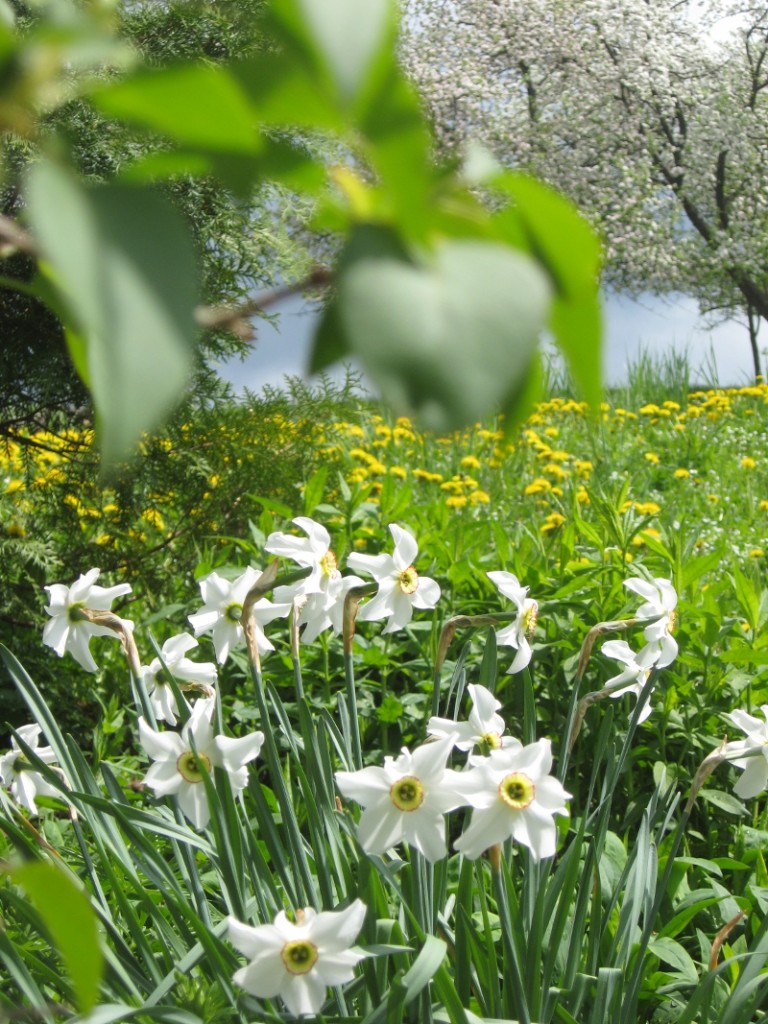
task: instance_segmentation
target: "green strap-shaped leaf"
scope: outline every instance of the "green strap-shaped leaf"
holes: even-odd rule
[[[30,901],[41,918],[63,961],[70,978],[78,1008],[85,1015],[96,1005],[104,965],[95,913],[86,895],[65,872],[42,860],[17,866],[9,871],[11,880],[24,889]]]
[[[197,276],[192,244],[185,226],[175,211],[149,188],[120,185],[87,186],[53,163],[41,163],[31,170],[28,181],[28,214],[46,261],[43,266],[65,302],[73,322],[69,325],[82,340],[86,351],[87,377],[97,412],[102,454],[107,465],[127,456],[143,432],[155,428],[184,391],[192,366],[196,332],[193,315],[197,291]]]

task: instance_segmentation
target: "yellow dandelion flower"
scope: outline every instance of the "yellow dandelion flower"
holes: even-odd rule
[[[589,495],[587,491],[584,487],[580,487],[576,493],[576,500],[581,504],[588,505],[590,501]]]
[[[525,487],[523,492],[525,496],[529,496],[547,492],[552,489],[552,485],[550,481],[544,478],[537,478]]]
[[[480,469],[481,465],[480,460],[475,456],[470,454],[462,458],[460,462],[461,467],[465,469]]]
[[[554,426],[549,426],[543,431],[546,436],[554,438],[558,436],[560,432],[558,428]]]
[[[690,471],[686,468],[680,467],[674,471],[673,476],[677,479],[686,479],[690,477]]]
[[[720,496],[713,494],[707,494],[707,500],[709,503],[714,505],[720,503]]]
[[[553,511],[546,518],[540,529],[540,533],[546,533],[554,531],[560,527],[565,521],[565,516],[559,512]]]
[[[640,515],[647,516],[656,515],[661,511],[661,507],[656,502],[650,501],[645,502],[634,502],[634,508]]]
[[[459,509],[464,507],[467,505],[468,499],[466,495],[452,495],[446,499],[446,506],[450,508]]]
[[[768,500],[764,499],[759,502],[759,509],[763,511],[768,511]]]
[[[570,476],[570,471],[562,466],[555,462],[551,462],[546,464],[543,468],[543,472],[547,473],[561,480]]]
[[[485,504],[489,504],[491,499],[489,494],[482,490],[474,490],[469,495],[469,500],[472,505]]]
[[[407,471],[404,467],[397,465],[389,467],[389,471],[390,475],[403,479],[407,478]]]
[[[756,547],[749,550],[749,556],[757,558],[761,557],[765,554],[764,549],[759,547]]]
[[[640,408],[639,413],[642,415],[649,416],[658,415],[661,410],[655,403],[649,403]]]
[[[578,475],[584,479],[588,479],[593,471],[594,467],[592,462],[588,460],[575,460],[575,468]]]
[[[648,452],[644,454],[645,460],[654,465],[658,465],[660,462],[659,456],[654,452]]]
[[[745,456],[741,458],[740,464],[743,469],[752,470],[756,468],[757,464],[756,460],[749,456]]]

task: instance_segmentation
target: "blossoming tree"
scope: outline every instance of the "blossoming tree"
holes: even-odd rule
[[[611,285],[631,290],[684,291],[696,296],[704,312],[718,309],[768,319],[768,14],[764,5],[715,0],[702,4],[632,0],[521,0],[513,4],[484,0],[406,0],[408,34],[404,59],[429,108],[442,148],[454,152],[471,140],[482,141],[505,165],[531,170],[570,196],[601,230],[606,246],[606,277]],[[750,332],[756,376],[761,371],[755,330]]]

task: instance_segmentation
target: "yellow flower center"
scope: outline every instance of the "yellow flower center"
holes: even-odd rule
[[[526,603],[523,614],[523,623],[524,631],[530,640],[533,637],[538,619],[538,605],[536,601],[529,599]]]
[[[187,782],[192,783],[199,783],[203,781],[203,774],[201,770],[201,765],[204,767],[206,772],[210,774],[211,770],[211,761],[205,754],[199,753],[197,755],[191,751],[184,751],[177,760],[176,766],[178,771]]]
[[[668,620],[667,631],[669,634],[673,633],[676,627],[677,619],[677,613],[674,609],[670,611]]]
[[[288,972],[294,975],[302,975],[311,971],[318,959],[318,949],[310,940],[300,939],[287,942],[281,949],[281,958]]]
[[[407,595],[415,593],[419,584],[419,579],[418,574],[412,565],[406,569],[399,572],[396,578],[397,584],[402,592]]]
[[[511,809],[516,811],[523,810],[531,804],[535,797],[535,786],[529,777],[521,772],[513,772],[504,777],[500,783],[498,789],[501,800]]]
[[[394,782],[390,789],[390,798],[397,809],[404,812],[410,812],[419,808],[423,802],[425,795],[424,789],[419,779],[413,776],[405,776]]]
[[[75,603],[77,604],[70,605],[68,609],[68,618],[70,622],[74,623],[88,619],[83,611],[84,603]]]
[[[321,558],[319,563],[323,573],[327,577],[333,579],[338,575],[337,560],[335,555],[329,548],[325,555]]]
[[[491,750],[498,749],[501,747],[501,738],[499,734],[495,732],[489,732],[481,735],[478,740],[480,751],[484,756],[488,756]]]

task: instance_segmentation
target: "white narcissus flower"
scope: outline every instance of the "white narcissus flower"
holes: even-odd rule
[[[60,584],[49,585],[44,588],[49,594],[49,603],[45,610],[51,618],[44,627],[43,642],[62,657],[67,649],[79,664],[88,671],[95,673],[98,669],[89,649],[90,636],[118,636],[111,628],[90,622],[82,613],[83,608],[105,611],[110,610],[113,599],[131,593],[130,584],[121,584],[108,588],[97,586],[95,582],[100,574],[100,570],[94,568],[84,574],[70,587]],[[129,620],[123,620],[126,627],[131,630],[134,624]]]
[[[765,720],[761,720],[740,709],[731,712],[728,716],[733,723],[746,734],[746,739],[728,742],[725,748],[729,761],[744,771],[734,787],[735,794],[743,799],[755,797],[768,788],[768,705],[762,705],[761,709]],[[743,753],[745,756],[732,757]]]
[[[210,820],[210,811],[205,791],[204,778],[200,765],[212,776],[214,767],[220,767],[226,771],[233,793],[237,794],[247,785],[247,764],[258,756],[264,739],[263,733],[255,732],[238,739],[214,734],[211,720],[214,711],[216,697],[197,700],[190,717],[179,733],[169,731],[159,732],[149,727],[143,718],[139,719],[140,743],[153,761],[144,779],[145,784],[159,797],[176,796],[182,811],[195,828],[204,828]]]
[[[626,668],[620,674],[606,681],[604,689],[626,682],[627,686],[613,691],[608,695],[612,698],[618,698],[631,691],[638,698],[653,669],[658,663],[661,651],[657,643],[646,644],[636,655],[627,642],[622,640],[612,640],[604,643],[601,649],[603,654],[624,664]],[[638,720],[639,723],[645,721],[651,713],[652,708],[649,700],[643,709]]]
[[[395,524],[390,524],[389,529],[395,543],[393,554],[368,555],[357,553],[350,554],[347,563],[350,568],[370,574],[378,584],[378,591],[370,601],[360,607],[357,618],[362,621],[372,621],[388,617],[383,633],[391,633],[403,627],[411,620],[414,608],[430,609],[435,606],[441,595],[440,585],[431,578],[419,576],[413,564],[418,553],[417,541],[409,532]]]
[[[275,589],[275,597],[277,601],[290,601],[296,597],[325,591],[330,581],[338,580],[340,576],[335,555],[330,547],[330,535],[325,527],[308,517],[298,516],[291,521],[306,533],[308,537],[299,537],[283,532],[273,532],[268,537],[264,549],[271,554],[291,559],[304,568],[312,568],[310,575],[294,584]]]
[[[505,721],[497,712],[501,704],[486,687],[479,684],[470,684],[467,688],[473,703],[467,723],[431,716],[426,730],[429,735],[441,738],[454,734],[455,746],[462,751],[469,751],[476,745],[480,748],[481,754],[486,755],[493,749],[522,746],[516,739],[503,735],[505,728]],[[474,763],[474,758],[470,757],[470,763]]]
[[[482,763],[459,775],[458,786],[465,799],[474,809],[469,827],[453,846],[470,859],[478,858],[486,849],[510,837],[529,848],[535,861],[553,856],[556,851],[557,829],[553,819],[556,814],[564,815],[568,813],[565,802],[570,796],[558,780],[549,774],[552,764],[551,743],[547,738],[526,746],[493,750]]]
[[[538,603],[527,596],[529,588],[522,586],[514,574],[504,571],[494,571],[486,573],[501,594],[513,602],[517,610],[517,616],[515,620],[497,632],[496,636],[497,644],[516,648],[517,652],[508,670],[508,674],[513,674],[527,667],[531,660],[532,650],[529,639],[534,634],[538,613]]]
[[[187,617],[197,636],[211,632],[217,659],[220,664],[224,664],[232,649],[244,642],[244,632],[241,621],[245,599],[262,575],[260,571],[250,567],[231,583],[214,571],[199,582],[204,605],[199,611]],[[287,615],[291,609],[290,603],[273,603],[262,597],[252,607],[258,649],[261,654],[275,649],[264,633],[262,626],[275,618]]]
[[[650,582],[637,578],[630,578],[624,582],[624,587],[643,598],[644,602],[637,610],[636,617],[640,619],[654,618],[658,617],[657,621],[650,624],[644,628],[644,638],[650,643],[658,643],[660,652],[656,666],[663,668],[671,664],[678,652],[678,645],[672,635],[676,620],[677,593],[669,580],[662,578],[655,578]]]
[[[0,757],[0,782],[8,788],[14,800],[34,816],[38,813],[35,801],[36,796],[41,795],[61,798],[59,791],[53,787],[37,772],[31,769],[15,738],[11,738],[11,749]],[[16,731],[19,736],[42,762],[49,764],[53,763],[56,757],[51,747],[38,747],[41,729],[36,723],[19,727]]]
[[[195,663],[186,657],[187,652],[198,646],[198,641],[186,632],[170,638],[164,642],[162,649],[162,660],[156,657],[149,666],[142,667],[142,674],[149,698],[157,718],[175,726],[178,710],[174,695],[165,677],[163,666],[179,681],[195,684],[202,687],[211,687],[216,683],[217,669],[214,663]]]
[[[297,622],[303,629],[301,636],[302,642],[311,643],[326,629],[331,628],[336,635],[342,632],[345,597],[351,588],[363,585],[363,580],[356,576],[338,576],[329,580],[323,590],[307,595]]]
[[[405,747],[397,758],[387,756],[383,767],[369,766],[355,772],[338,771],[335,776],[339,790],[344,796],[354,800],[364,808],[358,827],[359,840],[366,853],[381,854],[404,839],[433,863],[447,855],[444,814],[466,803],[455,783],[462,773],[446,768],[447,759],[455,742],[455,735],[450,735],[444,739],[422,745],[411,753]]]
[[[258,998],[269,999],[279,996],[294,1017],[317,1015],[322,1008],[328,987],[340,985],[352,980],[356,964],[367,955],[363,952],[351,949],[363,925],[367,907],[357,898],[350,906],[343,910],[317,912],[309,907],[297,912],[295,922],[289,920],[284,910],[278,913],[273,923],[250,927],[232,918],[228,919],[229,941],[251,961],[233,975],[236,984]]]

